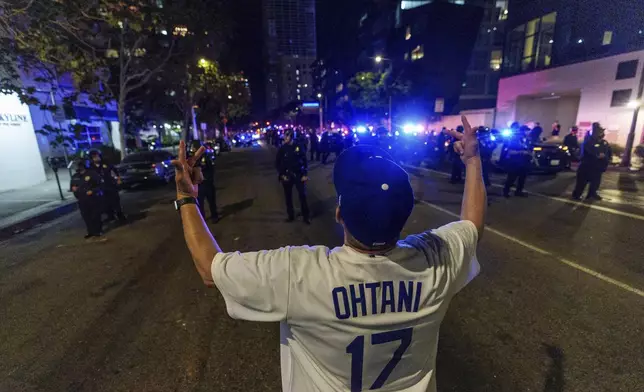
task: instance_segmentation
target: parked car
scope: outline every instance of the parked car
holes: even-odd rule
[[[147,151],[137,152],[126,156],[120,164],[116,166],[118,172],[122,180],[122,188],[127,189],[135,185],[147,183],[158,183],[167,184],[173,180],[175,173],[174,169],[171,165],[171,161],[174,157],[170,152],[163,150],[157,150],[153,151]]]

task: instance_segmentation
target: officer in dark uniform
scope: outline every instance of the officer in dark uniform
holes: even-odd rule
[[[72,176],[70,184],[70,188],[78,201],[79,209],[87,229],[87,234],[84,238],[97,237],[102,236],[102,230],[101,215],[103,211],[101,186],[102,180],[99,175],[94,170],[87,170],[85,161],[78,161],[76,164],[76,172]]]
[[[563,142],[563,146],[567,147],[569,152],[572,159],[576,161],[579,159],[579,154],[580,148],[578,138],[578,126],[573,126],[570,133],[564,137]]]
[[[104,211],[107,215],[108,220],[114,220],[116,216],[120,222],[125,222],[126,218],[122,210],[120,199],[118,186],[121,184],[121,180],[114,166],[103,162],[101,153],[95,149],[90,152],[90,170],[94,171],[98,174],[102,181],[103,198],[104,206]]]
[[[206,219],[205,212],[205,202],[208,202],[211,214],[211,221],[216,224],[219,220],[216,202],[215,175],[215,168],[214,164],[215,160],[215,156],[213,152],[207,150],[202,156],[195,166],[198,167],[202,175],[202,179],[198,189],[198,201],[199,209],[204,220]],[[195,140],[191,144],[188,154],[190,156],[194,155],[196,152],[202,145],[201,141]]]
[[[526,179],[529,172],[532,159],[532,146],[529,141],[529,135],[530,129],[524,125],[517,130],[513,125],[513,134],[503,147],[502,158],[507,175],[503,193],[505,197],[510,197],[510,189],[517,181],[515,196],[523,197],[527,197],[527,193],[523,191]]]
[[[604,171],[606,171],[612,157],[612,152],[609,144],[604,139],[604,130],[598,122],[592,123],[592,133],[583,143],[581,155],[581,163],[577,171],[577,179],[575,188],[572,195],[572,199],[580,200],[583,192],[587,184],[589,184],[589,188],[586,200],[603,200],[597,193],[601,183],[601,178]]]
[[[492,136],[489,128],[484,127],[480,126],[477,133],[479,144],[480,157],[482,165],[482,173],[485,186],[487,187],[491,185],[491,182],[489,178],[489,174],[492,169],[492,165],[491,161],[492,153],[496,146],[496,142],[490,137]]]
[[[330,132],[327,130],[322,133],[321,137],[320,146],[319,146],[322,156],[322,157],[321,161],[323,165],[326,164],[331,151],[331,143]]]
[[[288,217],[288,223],[294,220],[294,213],[292,195],[292,191],[293,185],[297,189],[298,195],[300,201],[303,218],[306,224],[310,224],[310,219],[308,206],[306,196],[306,186],[308,169],[306,153],[302,147],[295,142],[295,138],[294,131],[288,130],[285,134],[284,144],[280,148],[277,153],[276,164],[280,180],[283,186]]]
[[[311,129],[308,134],[309,138],[310,148],[310,160],[311,162],[315,160],[320,161],[319,141],[315,130]]]
[[[459,155],[454,148],[454,143],[458,140],[455,138],[451,138],[449,148],[449,153],[452,163],[450,182],[451,184],[460,183],[463,181],[463,177],[464,165]],[[464,132],[463,126],[457,126],[456,131],[460,133]]]

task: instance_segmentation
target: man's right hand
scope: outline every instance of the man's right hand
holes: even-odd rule
[[[471,159],[479,156],[479,145],[476,133],[476,128],[472,128],[465,116],[461,116],[464,132],[460,133],[453,130],[448,130],[448,133],[457,140],[454,144],[454,150],[460,155],[461,159],[464,163]]]

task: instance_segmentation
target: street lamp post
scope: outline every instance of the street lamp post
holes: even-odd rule
[[[630,166],[633,146],[635,137],[635,133],[637,125],[639,112],[642,105],[642,98],[644,91],[644,65],[642,68],[636,100],[629,102],[628,106],[634,109],[632,120],[628,136],[627,137],[624,154],[620,165],[626,167]]]
[[[318,92],[317,96],[319,100],[319,121],[320,135],[323,131],[323,115],[322,98],[322,94]]]
[[[388,133],[391,134],[392,132],[392,96],[390,90],[386,84],[386,88],[388,97],[388,116],[387,123]],[[374,58],[374,62],[377,64],[381,64],[382,62],[386,60],[390,62],[390,67],[391,65],[391,60],[384,57],[380,55],[376,55]]]

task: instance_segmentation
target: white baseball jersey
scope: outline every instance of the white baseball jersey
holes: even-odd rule
[[[396,248],[382,255],[366,255],[346,246],[330,249],[324,246],[306,247],[288,247],[275,250],[244,253],[217,253],[212,264],[212,275],[216,285],[224,297],[229,315],[234,318],[255,321],[281,322],[281,365],[283,390],[287,392],[328,391],[361,391],[365,390],[423,392],[436,390],[435,365],[439,328],[451,298],[480,272],[476,258],[477,230],[473,222],[461,221],[399,241]]]

